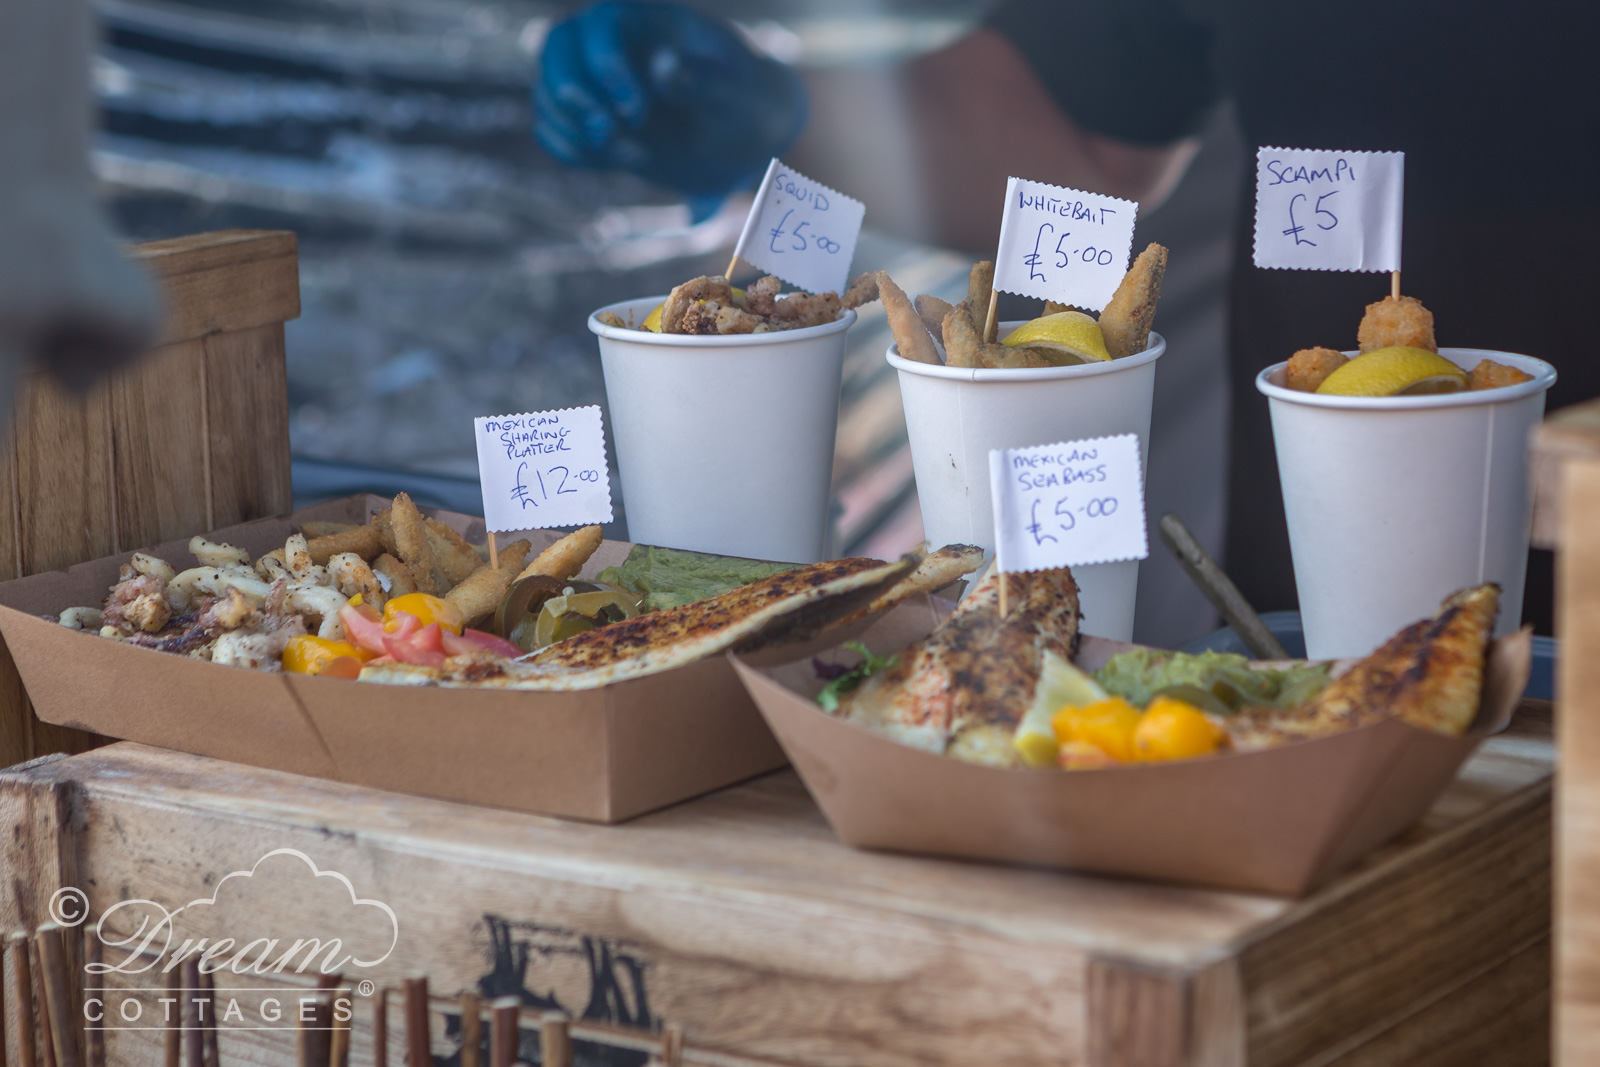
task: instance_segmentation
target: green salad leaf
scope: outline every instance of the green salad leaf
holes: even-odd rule
[[[851,642],[843,646],[857,653],[863,658],[855,666],[845,669],[830,680],[817,695],[817,703],[827,711],[835,711],[844,695],[857,687],[873,674],[894,667],[898,662],[899,656],[881,656],[874,653],[860,642]]]

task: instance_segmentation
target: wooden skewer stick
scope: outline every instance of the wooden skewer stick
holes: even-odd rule
[[[42,958],[37,938],[29,938],[29,951],[32,965],[33,995],[37,1024],[40,1061],[44,1067],[57,1067],[51,1019]]]
[[[431,1067],[432,1062],[429,1029],[428,1004],[428,978],[424,975],[405,978],[404,983],[404,1015],[406,1038],[406,1067]]]
[[[517,996],[500,997],[491,1002],[490,1067],[512,1067],[518,1058],[520,1032],[519,1017],[521,1002]]]
[[[740,257],[735,253],[730,259],[729,263],[725,271],[724,277],[731,283],[734,273],[737,268]]]
[[[203,1044],[201,1037],[201,983],[198,957],[190,956],[184,960],[180,969],[182,992],[181,1000],[182,1060],[185,1067],[204,1067]]]
[[[572,1067],[572,1046],[569,1029],[569,1021],[567,1016],[558,1012],[552,1012],[544,1015],[540,1028],[541,1058],[541,1067]]]
[[[163,1003],[163,1059],[164,1067],[180,1067],[180,1027],[169,1017],[170,1005]],[[181,994],[174,987],[170,979],[165,993],[181,1002]],[[181,975],[175,984],[182,986]]]
[[[34,1002],[33,998],[31,968],[28,946],[28,939],[25,933],[18,932],[10,935],[9,944],[13,981],[13,996],[17,1012],[17,1038],[20,1067],[37,1067],[37,1057]]]
[[[1003,623],[1008,614],[1008,593],[1009,575],[1005,572],[999,572],[999,617]]]
[[[372,1038],[374,1067],[388,1067],[388,1034],[387,1007],[389,990],[387,986],[377,988],[373,1001]]]
[[[1401,294],[1401,278],[1400,271],[1396,270],[1391,273],[1391,296],[1394,300],[1399,301]]]
[[[81,1067],[73,1013],[68,958],[61,927],[54,923],[45,923],[38,928],[38,943],[43,972],[42,977],[50,1021],[52,1043],[59,1067]]]
[[[86,1046],[86,1060],[89,1067],[106,1067],[103,1012],[104,1007],[102,1002],[102,1021],[95,1023],[85,1022]],[[85,966],[103,963],[103,944],[94,925],[85,921],[83,928]]]
[[[498,553],[496,535],[494,531],[488,531],[487,536],[487,541],[489,552],[489,562],[492,569],[498,570]]]
[[[460,1067],[482,1067],[482,1029],[481,1000],[477,993],[466,991],[460,995]]]
[[[994,343],[997,336],[997,309],[999,293],[998,288],[992,287],[984,325],[982,339],[984,343]]]

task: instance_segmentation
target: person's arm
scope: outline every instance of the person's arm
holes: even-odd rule
[[[993,254],[1007,177],[1014,175],[1136,200],[1146,212],[1170,195],[1198,146],[1197,138],[1185,137],[1163,146],[1136,145],[1089,131],[1063,111],[1016,47],[999,32],[985,28],[897,70],[829,70],[808,80],[813,113],[806,133],[791,152],[794,165],[870,204],[870,225],[896,235],[975,253]]]

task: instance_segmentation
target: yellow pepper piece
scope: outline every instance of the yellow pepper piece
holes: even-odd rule
[[[1205,755],[1215,752],[1222,742],[1225,733],[1196,707],[1173,697],[1157,696],[1148,706],[1133,736],[1133,744],[1138,758],[1146,760],[1175,760]]]
[[[348,657],[359,661],[369,659],[370,655],[349,642],[327,639],[311,635],[297,635],[289,640],[282,655],[282,664],[285,671],[315,675],[321,673],[333,659]]]
[[[389,600],[384,606],[384,619],[386,623],[393,621],[398,613],[406,613],[415,616],[424,627],[436,621],[442,629],[447,629],[457,634],[462,632],[465,620],[462,611],[453,603],[432,595],[421,593],[410,593]]]
[[[358,606],[364,602],[364,598],[363,594],[358,592],[349,598],[348,602],[349,606]]]
[[[1028,767],[1048,767],[1057,762],[1059,745],[1054,738],[1038,733],[1018,733],[1013,740],[1014,747]]]
[[[1051,722],[1060,743],[1081,742],[1091,744],[1112,758],[1121,761],[1130,761],[1136,758],[1133,738],[1141,719],[1139,711],[1121,697],[1113,697],[1085,705],[1063,707]]]

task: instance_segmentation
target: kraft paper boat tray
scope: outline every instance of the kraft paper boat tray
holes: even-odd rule
[[[851,846],[1141,877],[1171,882],[1301,896],[1415,823],[1431,806],[1484,737],[1505,728],[1528,678],[1531,645],[1526,631],[1496,641],[1490,650],[1480,717],[1466,738],[1449,738],[1393,719],[1332,736],[1262,751],[1175,762],[1067,772],[980,766],[910,747],[835,718],[814,704],[822,684],[809,657],[766,667],[730,655],[757,705],[836,833]],[[927,634],[954,605],[922,597],[879,617],[858,639],[879,654],[895,653]],[[1084,637],[1077,663],[1092,670],[1129,644]],[[854,653],[838,650],[821,655],[827,661],[854,662]]]
[[[621,821],[782,766],[786,760],[725,658],[717,657],[644,678],[574,694],[401,687],[241,669],[137,647],[70,630],[40,616],[78,605],[99,606],[130,553],[0,584],[0,629],[35,709],[44,721],[200,755],[405,793],[601,822]],[[361,522],[388,500],[362,495],[217,531],[207,536],[248,549],[253,557],[279,546],[303,519]],[[625,558],[629,543],[606,541],[583,570],[586,577]],[[181,570],[194,564],[185,540],[145,549]],[[484,540],[482,519],[431,511],[479,544]],[[502,545],[529,536],[536,552],[560,536],[549,531],[499,535]]]

